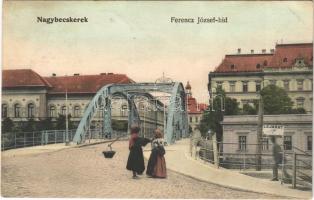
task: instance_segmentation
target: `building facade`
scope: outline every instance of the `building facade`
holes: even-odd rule
[[[192,95],[192,88],[189,82],[187,82],[187,84],[185,88],[186,90],[186,103],[187,103],[188,119],[189,125],[191,128],[193,132],[198,126],[199,125],[203,115],[203,112],[207,109],[208,105],[203,103],[198,103],[196,99]]]
[[[223,152],[226,154],[233,154],[242,153],[253,154],[256,152],[257,136],[257,126],[258,116],[254,115],[238,115],[234,116],[225,116],[222,123],[223,127]],[[311,154],[312,152],[312,114],[288,114],[284,115],[264,115],[264,125],[280,125],[284,126],[284,133],[283,137],[279,137],[276,142],[280,145],[284,145],[284,149],[288,152],[292,152],[294,147]],[[271,153],[271,142],[267,136],[263,136],[262,143],[262,153]]]
[[[242,54],[240,49],[238,49],[238,53],[233,55],[227,55],[214,71],[209,73],[208,91],[213,94],[215,90],[214,88],[221,87],[225,90],[227,96],[234,98],[239,102],[241,107],[245,104],[252,103],[254,99],[258,99],[258,92],[264,87],[271,84],[284,88],[291,99],[294,103],[294,108],[304,108],[307,113],[312,113],[313,95],[313,43],[304,43],[300,44],[277,44],[275,50],[271,50],[270,53],[266,53],[266,50],[262,50],[262,53],[256,54],[252,49],[250,54]]]
[[[72,122],[75,128],[80,121],[89,103],[99,89],[108,84],[129,84],[135,82],[124,74],[103,73],[96,75],[83,75],[75,74],[72,76],[57,76],[54,74],[50,77],[43,77],[32,70],[28,69],[20,69],[18,70],[3,70],[2,95],[2,119],[9,118],[16,124],[21,124],[25,123],[32,117],[36,122],[50,117],[54,123],[59,115],[66,115],[66,93],[68,100],[68,114],[70,114]],[[144,108],[141,104],[142,100],[135,100],[137,107],[140,108],[139,112],[142,123],[142,133],[147,133],[151,132],[157,127],[162,128],[164,121],[164,112],[154,108],[157,102],[152,100],[145,104]],[[118,97],[112,103],[112,119],[119,121],[127,121],[128,117],[128,108],[127,101]],[[93,118],[92,128],[100,128],[102,125],[103,111],[99,110]],[[157,104],[162,104],[158,100]],[[158,106],[163,108],[163,105]]]

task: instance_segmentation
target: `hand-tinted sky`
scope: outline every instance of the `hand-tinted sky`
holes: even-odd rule
[[[225,54],[235,53],[237,48],[241,48],[243,53],[247,53],[252,49],[259,53],[263,49],[269,49],[274,48],[276,42],[292,43],[303,42],[312,42],[313,26],[312,2],[229,2],[107,2],[99,1],[61,2],[14,1],[4,2],[3,11],[3,63],[4,69],[30,68],[44,76],[48,76],[54,73],[61,75],[77,73],[84,74],[97,74],[103,72],[125,73],[134,80],[138,82],[154,81],[164,73],[168,77],[185,84],[189,80],[192,86],[193,95],[197,97],[203,103],[207,94],[207,76],[221,61]],[[228,24],[175,24],[170,22],[170,17],[213,17],[228,16]],[[37,23],[37,17],[88,17],[88,23],[59,23],[51,24]]]

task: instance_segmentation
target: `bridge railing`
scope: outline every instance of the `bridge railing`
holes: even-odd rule
[[[205,162],[217,165],[215,166],[235,170],[240,170],[241,173],[266,179],[272,179],[272,169],[274,165],[274,161],[272,151],[272,144],[266,144],[262,145],[263,149],[261,154],[255,154],[256,150],[257,144],[249,144],[241,145],[238,143],[226,143],[216,142],[216,151],[214,147],[215,143],[213,140],[198,139],[196,140],[191,139],[191,156],[197,159],[203,160]],[[308,152],[305,152],[292,146],[288,150],[281,145],[282,152],[280,154],[280,159],[278,167],[279,177],[282,183],[292,183],[293,188],[301,187],[304,188],[311,188],[312,184],[312,154]],[[263,173],[259,173],[253,172],[257,169],[257,157],[261,157],[261,163],[258,165]],[[215,161],[215,156],[218,158]]]
[[[22,132],[17,132],[1,133],[1,150],[7,150],[11,149],[28,147],[35,146],[51,144],[64,143],[66,142],[66,130],[43,130],[45,131]],[[104,134],[98,129],[91,129],[85,137],[85,141],[88,140],[93,140],[108,139],[117,137],[126,136],[126,132],[117,131],[113,131],[110,137],[108,135]],[[69,142],[73,141],[73,138],[75,134],[76,129],[72,129],[68,131]]]

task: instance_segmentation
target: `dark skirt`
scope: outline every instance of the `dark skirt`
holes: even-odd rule
[[[143,146],[145,146],[151,140],[144,138],[138,138],[135,142],[133,146],[131,147],[127,163],[126,169],[133,171],[137,172],[135,173],[141,174],[143,173],[145,169],[143,152],[142,147]]]

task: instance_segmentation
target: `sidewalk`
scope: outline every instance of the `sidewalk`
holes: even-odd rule
[[[241,174],[237,172],[221,168],[217,169],[214,165],[197,160],[189,156],[189,139],[185,139],[176,142],[176,144],[172,145],[166,147],[166,155],[165,155],[167,167],[169,169],[177,172],[203,181],[212,183],[226,187],[242,190],[254,192],[271,194],[275,195],[291,197],[298,198],[304,198],[309,199],[313,196],[311,191],[304,191],[288,188],[288,185],[281,185],[279,181],[277,182],[272,182],[268,180],[264,180],[256,178]],[[145,149],[144,154],[145,158],[149,158],[150,153],[150,149],[149,144]]]
[[[57,151],[69,148],[75,148],[87,146],[100,144],[103,143],[107,143],[112,141],[115,139],[110,140],[96,139],[91,139],[90,141],[88,140],[84,143],[80,145],[77,145],[71,142],[70,145],[66,146],[65,143],[50,144],[44,145],[33,146],[29,147],[19,148],[2,151],[1,154],[2,157],[11,157],[20,156],[37,154],[46,153]]]

